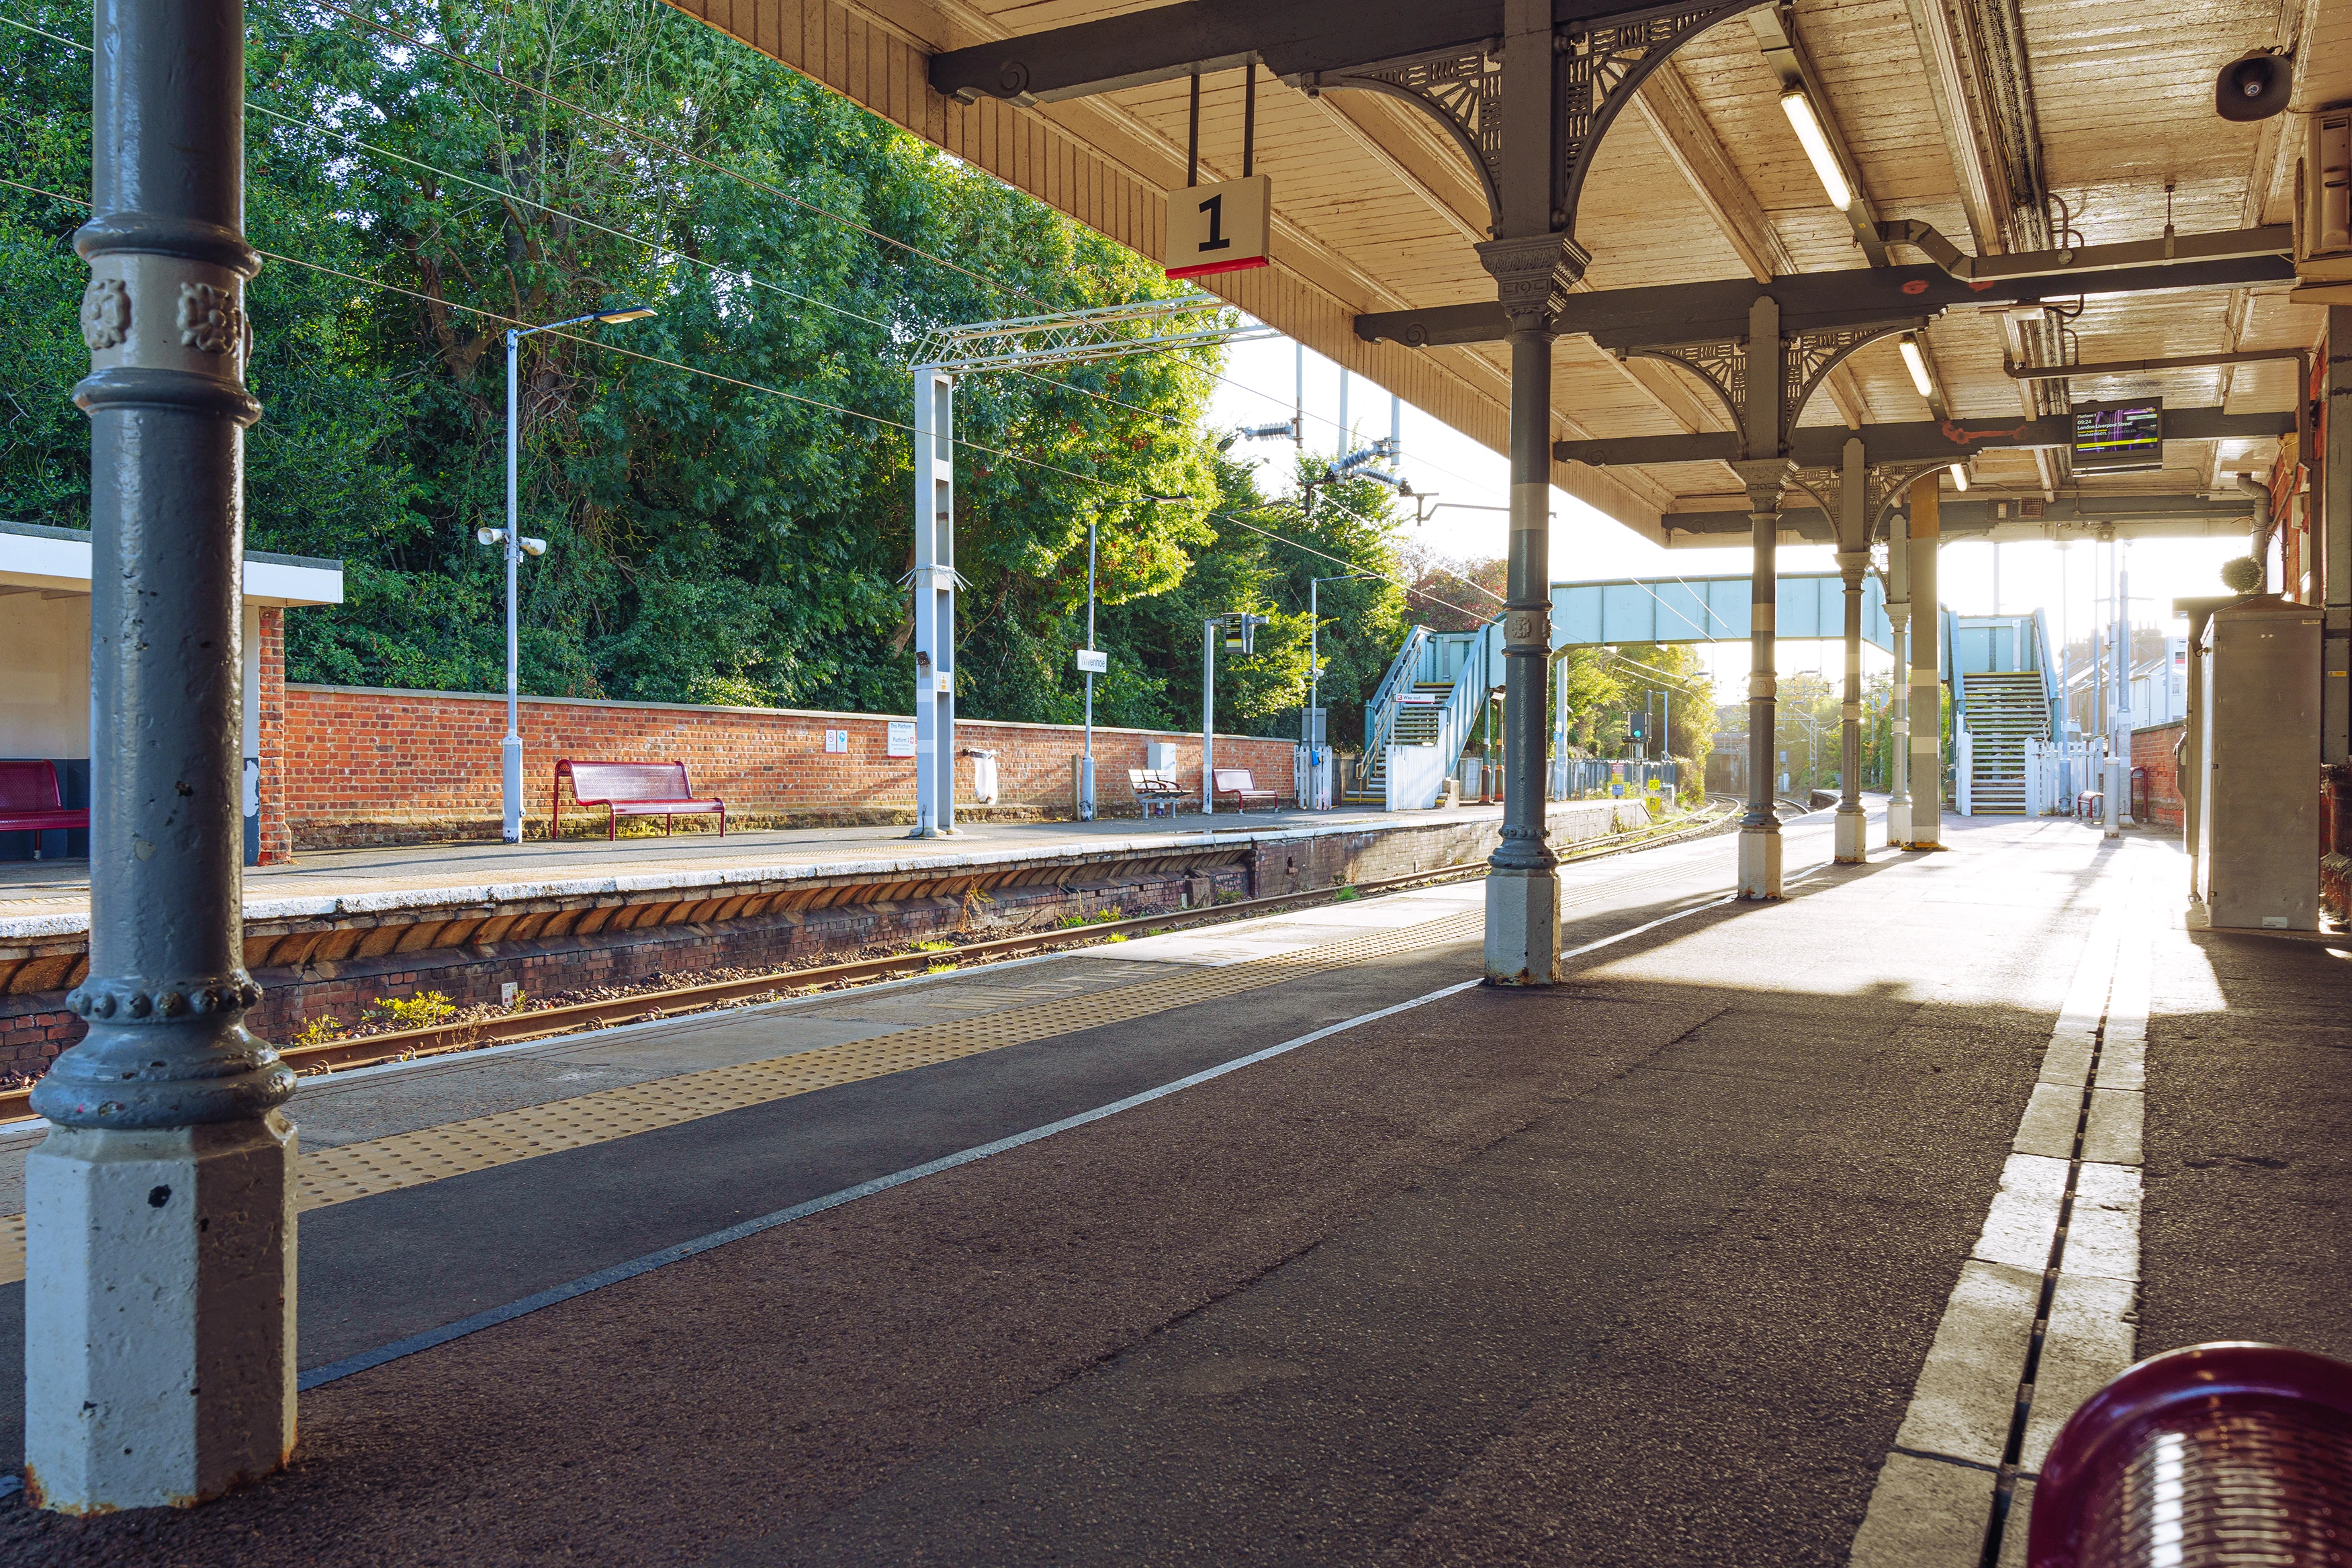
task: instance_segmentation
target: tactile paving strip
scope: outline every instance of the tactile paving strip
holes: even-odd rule
[[[1484,928],[1484,911],[1472,911],[1286,954],[1057,998],[982,1016],[952,1019],[761,1061],[709,1069],[369,1141],[301,1154],[298,1206],[308,1210],[615,1139],[777,1100],[1025,1043],[1081,1032],[1362,963],[1393,953],[1477,937]],[[0,1218],[0,1284],[24,1276],[24,1216]]]

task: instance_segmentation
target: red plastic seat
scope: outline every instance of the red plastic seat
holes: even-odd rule
[[[0,831],[42,831],[89,828],[90,813],[84,808],[68,809],[62,807],[59,783],[54,763],[44,760],[0,761]]]

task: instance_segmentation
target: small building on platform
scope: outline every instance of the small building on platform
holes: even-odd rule
[[[47,760],[57,768],[61,805],[88,806],[90,797],[90,661],[92,548],[89,530],[0,520],[0,599],[7,601],[4,628],[0,628],[0,760]],[[281,776],[284,672],[284,612],[290,607],[341,603],[344,576],[341,561],[249,550],[244,557],[243,688],[245,849],[248,865],[283,860],[288,847],[273,810]],[[0,861],[88,856],[88,830],[0,833]]]

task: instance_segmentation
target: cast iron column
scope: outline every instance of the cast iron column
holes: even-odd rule
[[[1751,574],[1751,672],[1749,679],[1749,799],[1738,838],[1738,894],[1743,899],[1769,900],[1782,896],[1782,842],[1775,807],[1777,702],[1777,538],[1780,503],[1791,465],[1786,459],[1774,458],[1733,464],[1748,491],[1753,553]],[[1751,390],[1755,375],[1751,361]]]
[[[1908,787],[1908,674],[1907,655],[1910,585],[1907,515],[1897,513],[1890,518],[1887,536],[1886,607],[1891,631],[1889,794],[1886,819],[1887,844],[1897,848],[1908,841],[1910,808]]]
[[[1752,304],[1746,344],[1740,437],[1744,458],[1731,465],[1749,499],[1753,551],[1751,576],[1751,672],[1749,681],[1749,805],[1738,838],[1738,896],[1748,899],[1778,899],[1782,893],[1782,843],[1775,808],[1777,698],[1776,643],[1778,511],[1795,465],[1784,456],[1784,395],[1786,356],[1777,298],[1764,294]]]
[[[241,292],[259,263],[242,237],[241,0],[98,0],[95,16],[93,216],[76,239],[92,271],[81,314],[93,369],[74,395],[92,421],[93,739],[90,967],[69,1003],[89,1030],[34,1089],[33,1106],[53,1127],[27,1159],[26,1481],[35,1500],[64,1512],[196,1502],[281,1466],[294,1440],[294,1133],[279,1111],[293,1077],[240,1020],[260,994],[242,966],[239,678],[242,432],[261,412],[243,384],[248,341]]]
[[[1903,846],[1914,850],[1941,850],[1940,681],[1940,616],[1937,574],[1939,516],[1938,475],[1931,474],[1914,481],[1910,490],[1908,568],[1912,617],[1909,719],[1911,810]]]
[[[1553,324],[1589,261],[1569,234],[1567,214],[1553,207],[1555,170],[1561,153],[1555,107],[1560,86],[1550,0],[1505,0],[1498,236],[1476,246],[1511,326],[1510,533],[1504,631],[1506,785],[1504,822],[1486,883],[1486,979],[1489,985],[1549,985],[1556,978],[1560,934],[1557,859],[1548,846],[1542,777],[1549,644],[1549,528],[1551,456],[1550,388]]]
[[[2320,515],[2315,533],[2318,545],[2317,596],[2323,608],[2323,632],[2320,763],[2332,766],[2352,761],[2352,306],[2327,306],[2326,365],[2325,375],[2326,432],[2318,480]]]
[[[1834,859],[1841,863],[1861,863],[1867,859],[1866,817],[1860,803],[1861,758],[1863,577],[1869,559],[1866,551],[1840,551],[1836,559],[1843,579],[1844,686],[1842,710],[1841,800],[1836,814]]]
[[[1860,863],[1867,860],[1867,821],[1860,802],[1862,759],[1862,642],[1864,579],[1868,567],[1870,520],[1867,500],[1867,468],[1861,439],[1851,436],[1844,444],[1840,476],[1837,533],[1840,548],[1837,559],[1843,580],[1845,680],[1842,710],[1841,797],[1834,825],[1834,859],[1841,863]]]

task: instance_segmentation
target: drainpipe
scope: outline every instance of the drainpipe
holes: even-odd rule
[[[2269,486],[2251,475],[2239,474],[2234,476],[2238,486],[2254,499],[2253,519],[2250,533],[2250,552],[2261,574],[2254,591],[2264,595],[2271,591],[2268,558],[2275,527]]]

